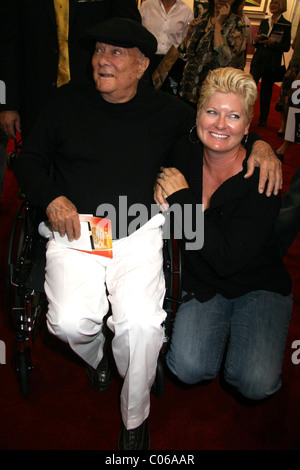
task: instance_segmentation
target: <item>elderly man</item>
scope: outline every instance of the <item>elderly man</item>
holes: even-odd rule
[[[93,214],[105,218],[108,209],[113,207],[117,213],[113,223],[113,257],[109,258],[61,247],[52,239],[48,242],[45,284],[49,305],[47,319],[49,330],[67,343],[88,365],[93,382],[103,382],[103,319],[111,303],[112,314],[108,320],[108,326],[113,332],[112,350],[119,373],[124,379],[121,395],[122,426],[119,441],[119,449],[130,450],[149,449],[148,419],[150,403],[150,390],[155,378],[157,358],[163,341],[163,331],[161,324],[166,315],[162,307],[165,288],[162,267],[162,225],[165,219],[161,213],[151,214],[153,199],[153,184],[160,165],[167,160],[178,137],[190,130],[196,120],[192,108],[168,94],[157,92],[139,82],[157,46],[156,38],[140,24],[132,20],[116,18],[101,23],[88,33],[96,43],[92,60],[94,83],[82,85],[68,84],[58,89],[56,95],[29,137],[16,164],[15,173],[29,200],[45,209],[53,231],[68,236],[70,241],[81,237],[79,214]],[[149,216],[137,225],[134,217],[142,207]],[[48,176],[50,167],[53,167],[54,179]],[[277,178],[276,189],[281,184]]]
[[[5,103],[0,104],[0,126],[9,138],[15,138],[15,131],[21,132],[23,143],[46,103],[50,100],[55,89],[70,80],[80,82],[91,79],[90,61],[93,50],[83,36],[83,31],[101,21],[114,17],[126,17],[142,22],[137,6],[136,0],[103,0],[99,1],[89,0],[10,0],[0,2],[0,80],[4,81],[6,86],[6,98]]]

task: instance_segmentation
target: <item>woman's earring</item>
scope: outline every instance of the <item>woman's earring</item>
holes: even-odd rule
[[[244,145],[247,143],[248,139],[248,134],[245,134],[244,139]]]
[[[197,126],[196,123],[191,129],[189,132],[189,139],[191,143],[195,144],[199,142],[200,142],[199,137],[198,140],[195,140],[195,138],[193,138],[194,130]]]

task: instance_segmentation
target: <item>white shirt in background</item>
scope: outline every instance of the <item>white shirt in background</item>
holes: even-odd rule
[[[184,38],[188,24],[194,17],[192,9],[182,0],[177,0],[167,14],[161,0],[145,0],[140,7],[140,11],[142,19],[142,23],[156,38],[158,43],[157,54],[165,55],[168,51],[172,44],[177,48]]]

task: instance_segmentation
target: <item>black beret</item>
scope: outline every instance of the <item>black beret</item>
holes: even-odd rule
[[[157,41],[154,35],[138,22],[128,18],[119,18],[115,17],[108,20],[102,21],[91,29],[87,30],[86,33],[89,38],[108,44],[128,48],[136,47],[148,57],[156,53],[157,47]]]

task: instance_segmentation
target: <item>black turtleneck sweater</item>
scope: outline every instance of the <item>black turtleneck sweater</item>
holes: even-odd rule
[[[53,102],[48,106],[28,139],[16,163],[15,174],[29,201],[45,209],[52,200],[63,195],[73,202],[79,213],[110,216],[97,208],[102,204],[108,204],[116,208],[116,225],[118,226],[119,217],[118,210],[121,195],[123,208],[125,200],[128,209],[136,203],[148,208],[150,217],[150,206],[154,205],[153,192],[154,180],[162,164],[166,165],[176,138],[189,132],[195,121],[194,109],[167,93],[155,92],[151,87],[141,86],[134,98],[126,103],[116,104],[105,101],[92,85],[67,85],[58,89]],[[119,236],[117,229],[114,235]]]

